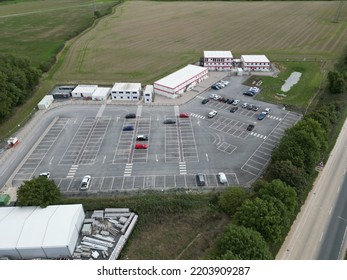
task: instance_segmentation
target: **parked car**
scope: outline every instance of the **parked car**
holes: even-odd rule
[[[197,175],[196,173],[196,177],[197,185],[200,186],[205,186],[206,182],[205,184],[205,178],[204,174],[200,173],[198,173]]]
[[[128,125],[128,126],[123,127],[123,131],[130,131],[134,130],[134,127],[132,125]]]
[[[176,122],[176,120],[174,119],[166,119],[166,121],[165,119],[163,123],[166,124],[175,124]]]
[[[246,103],[243,103],[241,107],[244,108],[248,108],[246,107],[250,104]]]
[[[148,147],[148,145],[147,144],[137,143],[135,145],[135,149],[147,149]]]
[[[206,98],[202,100],[202,104],[205,104],[209,102],[209,99]]]
[[[247,131],[252,131],[253,130],[255,126],[253,124],[250,124],[249,126],[248,124]]]
[[[230,111],[231,112],[233,113],[237,111],[239,109],[237,108],[239,107],[235,106],[231,108]]]
[[[259,106],[258,105],[254,105],[252,109],[254,111],[258,111],[259,110]]]
[[[253,104],[249,104],[247,107],[248,110],[252,110],[254,105]]]
[[[148,137],[149,139],[148,135],[138,135],[136,139],[138,141],[148,141]]]
[[[227,183],[227,178],[225,174],[226,173],[220,172],[218,174],[218,178],[220,183],[223,184]]]
[[[38,176],[43,177],[50,178],[50,174],[51,176],[50,172],[44,172],[42,173]]]
[[[269,108],[265,108],[264,112],[267,114],[269,114],[271,111],[271,109]]]
[[[216,110],[212,110],[214,111],[209,112],[207,116],[209,117],[207,118],[212,118],[217,115],[217,111]]]
[[[229,83],[229,82],[225,80],[220,80],[220,83],[223,83],[226,87]]]
[[[182,118],[189,118],[189,114],[187,113],[180,113],[179,117]]]
[[[257,119],[260,120],[262,120],[266,117],[267,113],[266,112],[262,112],[258,115]]]
[[[253,97],[255,94],[251,92],[244,92],[243,95],[249,96]]]
[[[218,90],[222,88],[218,85],[216,84],[214,84],[210,87],[213,89]]]
[[[241,100],[235,99],[232,104],[233,105],[237,105],[241,102],[239,101]]]
[[[234,101],[234,99],[229,99],[227,102],[227,104],[232,104]]]
[[[136,118],[136,114],[132,113],[130,113],[126,115],[125,118],[128,119]]]
[[[87,190],[89,187],[91,180],[91,176],[89,175],[87,175],[83,177],[80,187],[80,190]]]

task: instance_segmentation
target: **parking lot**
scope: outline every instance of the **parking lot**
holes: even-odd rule
[[[198,188],[195,175],[202,172],[206,179],[206,188],[222,187],[217,178],[217,172],[225,172],[229,185],[246,185],[250,183],[262,173],[270,160],[272,150],[279,142],[286,128],[291,127],[301,116],[277,106],[258,101],[251,97],[242,95],[247,87],[238,82],[238,77],[228,77],[230,84],[221,90],[208,89],[183,105],[164,106],[128,105],[119,106],[115,104],[97,106],[93,105],[68,105],[69,112],[56,110],[46,130],[37,144],[20,167],[12,182],[14,186],[19,186],[22,182],[47,171],[51,172],[51,177],[63,192],[78,192],[83,175],[91,175],[92,179],[87,192],[101,192],[152,189],[164,190],[174,188],[181,188],[185,189]],[[233,113],[229,111],[233,105],[211,99],[206,105],[200,102],[205,98],[209,98],[211,93],[216,93],[227,98],[240,99],[239,108]],[[147,149],[135,149],[137,135],[148,135],[148,141],[140,142],[149,146]],[[240,106],[244,102],[252,103],[260,106],[258,111],[249,110]],[[257,115],[266,108],[270,108],[271,112],[262,120],[258,120]],[[216,109],[217,115],[209,119],[206,114]],[[124,117],[128,113],[136,113],[136,118],[128,119]],[[189,113],[189,118],[179,118],[179,113]],[[175,123],[163,124],[166,119],[175,120]],[[250,132],[246,129],[251,124],[255,126]],[[130,131],[122,128],[132,126]],[[88,106],[93,106],[94,110],[88,110]]]

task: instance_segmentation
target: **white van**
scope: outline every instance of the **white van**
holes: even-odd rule
[[[225,173],[221,172],[218,173],[218,178],[220,183],[223,184],[227,183],[227,179]]]

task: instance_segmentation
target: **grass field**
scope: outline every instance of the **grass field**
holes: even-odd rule
[[[35,1],[21,1],[9,4],[3,3],[0,7],[0,52],[8,53],[12,53],[30,58],[35,67],[55,56],[58,50],[62,48],[66,40],[74,36],[87,27],[90,26],[93,20],[93,13],[94,9],[92,1],[88,0],[39,0]],[[115,0],[102,0],[96,2],[97,9],[103,12],[117,1]]]
[[[347,7],[343,11],[339,23],[332,23],[339,2],[312,1],[300,2],[172,2],[130,1],[119,6],[114,14],[101,20],[94,29],[82,36],[70,46],[64,57],[64,61],[54,76],[56,82],[83,82],[112,83],[116,81],[133,81],[149,83],[183,65],[198,61],[204,50],[231,50],[236,58],[241,54],[265,54],[273,61],[312,59],[335,59],[340,54],[347,39]]]

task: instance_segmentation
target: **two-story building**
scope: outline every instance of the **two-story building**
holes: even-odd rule
[[[119,101],[120,100],[132,101],[136,101],[140,100],[141,96],[141,83],[115,83],[111,90],[111,99]]]
[[[268,58],[264,55],[241,55],[241,64],[244,71],[270,71],[270,62]]]
[[[231,52],[229,51],[204,51],[204,62],[203,64],[208,70],[213,71],[230,71],[233,67],[233,56]]]

